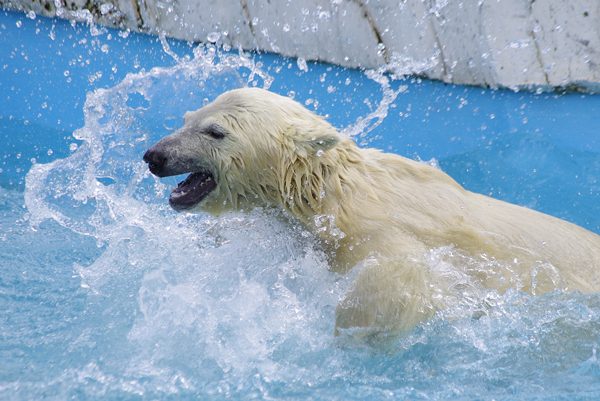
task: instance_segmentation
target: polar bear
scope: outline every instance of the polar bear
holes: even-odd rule
[[[486,269],[474,269],[465,264],[463,271],[474,285],[504,293],[509,287],[532,294],[546,293],[554,290],[592,292],[600,291],[600,236],[575,225],[547,215],[465,190],[445,173],[428,165],[374,149],[359,148],[349,137],[339,132],[327,122],[291,99],[257,88],[230,90],[199,110],[186,113],[183,127],[151,147],[143,157],[151,172],[159,177],[190,173],[172,192],[169,201],[174,210],[190,212],[203,211],[217,216],[227,211],[247,209],[257,205],[275,205],[284,209],[314,233],[322,242],[334,271],[344,274],[356,264],[363,265],[353,284],[336,309],[336,335],[340,329],[365,328],[403,333],[445,307],[443,292],[458,283],[450,277],[425,268],[421,260],[433,249],[448,247],[460,257],[487,261]]]

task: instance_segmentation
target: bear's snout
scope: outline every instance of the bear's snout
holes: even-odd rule
[[[167,136],[153,146],[149,148],[143,157],[144,162],[148,163],[150,172],[155,175],[162,178],[177,175],[207,170],[207,168],[199,162],[198,155],[192,151],[185,143],[182,143],[181,138],[171,136]]]
[[[162,177],[166,176],[163,168],[165,164],[167,159],[165,155],[161,152],[156,150],[155,147],[151,147],[144,155],[143,160],[148,163],[150,172],[158,177]]]

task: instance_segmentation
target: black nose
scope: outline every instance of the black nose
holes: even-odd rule
[[[166,161],[166,157],[162,153],[157,151],[151,148],[144,154],[143,160],[148,163],[149,167],[151,173],[160,177],[164,166]]]

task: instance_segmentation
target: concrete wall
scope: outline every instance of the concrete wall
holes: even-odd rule
[[[214,42],[228,47],[267,51],[307,60],[318,60],[351,67],[382,68],[402,73],[413,73],[451,83],[530,89],[557,87],[600,89],[600,0],[293,0],[43,0],[0,0],[0,4],[7,8],[51,16],[91,21],[110,26],[195,41]]]

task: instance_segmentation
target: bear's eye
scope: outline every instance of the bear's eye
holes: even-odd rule
[[[215,125],[211,125],[206,128],[203,132],[208,135],[215,139],[222,139],[226,136],[226,132],[220,127]]]

